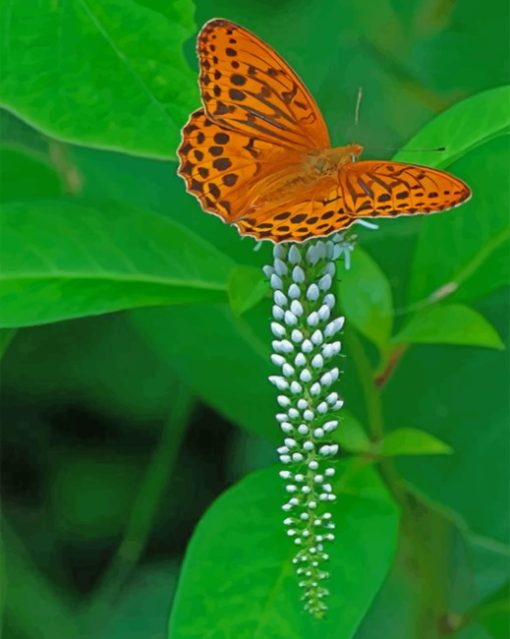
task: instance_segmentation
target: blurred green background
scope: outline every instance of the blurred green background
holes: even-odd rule
[[[72,299],[73,277],[55,286],[72,301],[55,314],[51,293],[17,283],[5,290],[2,341],[2,463],[4,596],[2,636],[6,639],[97,637],[164,639],[186,545],[199,520],[215,498],[249,472],[274,464],[278,434],[273,393],[265,378],[270,371],[267,299],[238,316],[225,296],[162,303],[158,291],[116,293],[114,288],[97,293],[98,305]],[[0,185],[5,211],[27,216],[12,249],[23,270],[25,255],[60,262],[52,243],[72,231],[89,239],[86,220],[104,218],[104,225],[88,229],[105,252],[118,250],[107,226],[115,211],[130,210],[137,225],[126,241],[142,244],[150,213],[183,225],[191,242],[207,240],[220,276],[234,267],[258,267],[272,259],[268,245],[254,253],[252,242],[201,211],[176,174],[175,151],[188,112],[199,106],[194,48],[197,29],[211,17],[225,17],[248,27],[276,48],[298,72],[319,102],[335,145],[356,141],[366,146],[365,157],[389,157],[439,114],[471,96],[509,84],[509,4],[504,0],[483,4],[470,0],[270,0],[196,0],[83,0],[67,3],[30,0],[14,3],[0,2],[2,26]],[[407,494],[397,558],[374,602],[367,601],[362,622],[348,632],[316,636],[406,639],[448,636],[478,639],[507,638],[510,560],[509,511],[508,354],[500,347],[508,342],[510,107],[507,92],[481,99],[434,129],[423,129],[410,147],[449,147],[448,162],[435,152],[403,152],[402,159],[447,167],[473,187],[473,200],[451,215],[381,222],[379,231],[357,228],[359,254],[339,293],[349,328],[341,389],[349,413],[373,436],[367,386],[399,342],[391,342],[430,295],[452,280],[459,285],[442,301],[461,308],[459,322],[452,307],[415,330],[410,347],[381,392],[386,429],[417,428],[438,438],[398,457],[390,468]],[[360,86],[365,90],[359,125],[353,129],[355,97]],[[237,270],[242,288],[259,278],[255,269]],[[185,240],[175,240],[176,262],[187,260]],[[219,625],[214,636],[267,638],[265,634],[229,634]],[[346,453],[368,452],[345,440]],[[185,625],[169,636],[186,639]],[[99,215],[79,216],[85,204]],[[147,246],[159,235],[155,221]],[[71,251],[87,251],[86,238]],[[230,278],[230,301],[237,294]]]

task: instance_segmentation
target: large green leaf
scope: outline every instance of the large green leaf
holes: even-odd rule
[[[397,344],[454,344],[478,346],[500,349],[504,347],[498,334],[488,321],[481,314],[466,306],[458,304],[444,304],[433,306],[417,313],[391,341]]]
[[[45,162],[44,158],[34,153],[5,145],[0,145],[0,197],[3,201],[21,199],[27,199],[31,197],[56,197],[62,194],[63,189],[58,175],[54,169]]]
[[[477,148],[450,167],[452,172],[464,178],[473,190],[473,200],[455,211],[427,219],[422,228],[413,265],[410,292],[411,301],[419,304],[431,298],[436,299],[449,295],[459,301],[479,299],[490,292],[510,283],[510,226],[508,212],[510,205],[510,186],[507,168],[510,163],[510,136],[503,136],[492,140]]]
[[[194,31],[192,0],[174,0],[164,3],[145,3],[132,0],[77,0],[71,3],[56,3],[51,0],[25,0],[21,2],[3,2],[0,6],[2,77],[0,87],[0,103],[42,131],[62,140],[159,158],[174,158],[179,139],[179,130],[190,112],[198,103],[196,79],[185,60],[181,47]]]
[[[137,210],[111,205],[101,207],[76,203],[70,200],[15,203],[4,206],[1,215],[1,272],[0,287],[2,302],[0,326],[5,327],[26,326],[133,307],[191,303],[224,299],[228,274],[233,262],[209,244],[186,229],[161,217]]]
[[[275,467],[250,475],[218,499],[201,521],[188,548],[171,616],[169,639],[181,639],[234,637],[238,639],[306,639],[337,637],[348,639],[352,636],[371,603],[390,567],[396,546],[399,516],[389,496],[373,469],[353,464],[339,464],[335,484],[339,498],[331,510],[336,523],[336,539],[329,549],[331,578],[328,585],[332,595],[329,601],[330,609],[323,621],[318,622],[303,611],[291,559],[294,548],[285,535],[280,507],[285,495]]]
[[[456,104],[426,125],[410,140],[396,156],[398,160],[406,159],[410,161],[407,149],[413,150],[412,162],[445,168],[491,138],[510,133],[510,114],[508,108],[510,97],[510,86],[503,86],[480,93]],[[440,152],[431,152],[426,150],[437,147],[446,149]]]

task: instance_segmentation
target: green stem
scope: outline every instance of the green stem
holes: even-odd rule
[[[87,614],[92,623],[100,625],[102,619],[117,596],[140,558],[144,550],[169,480],[173,470],[193,405],[193,396],[182,386],[175,395],[175,400],[171,414],[162,428],[161,437],[146,473],[143,478],[130,515],[123,538],[94,595],[94,599]]]

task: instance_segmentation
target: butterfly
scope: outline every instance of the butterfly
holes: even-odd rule
[[[197,197],[203,209],[236,226],[241,235],[277,243],[290,241],[301,242],[311,238],[323,237],[346,228],[363,217],[373,218],[437,212],[453,208],[468,200],[471,194],[469,187],[459,179],[443,171],[418,165],[389,161],[357,161],[364,147],[356,144],[332,148],[326,124],[315,101],[295,72],[271,47],[245,28],[224,19],[213,19],[205,24],[199,33],[197,46],[200,65],[199,83],[203,107],[192,113],[182,132],[182,142],[178,149],[179,163],[178,173],[186,182],[187,191]]]

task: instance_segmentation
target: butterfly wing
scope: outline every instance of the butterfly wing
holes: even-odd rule
[[[297,186],[288,202],[265,202],[264,207],[256,208],[254,215],[248,215],[236,224],[242,234],[275,242],[290,241],[303,241],[312,237],[322,237],[347,228],[360,218],[365,217],[373,218],[432,213],[455,208],[470,198],[471,192],[468,186],[459,179],[443,171],[417,165],[385,161],[361,161],[344,165],[335,177],[328,176],[320,177],[311,186]]]
[[[225,222],[230,223],[243,216],[264,189],[263,184],[281,173],[285,174],[301,162],[301,154],[282,149],[257,137],[224,128],[208,117],[203,108],[193,112],[183,130],[183,139],[178,151],[180,162],[178,173],[186,182],[187,190],[199,200],[202,208],[222,218]]]
[[[387,161],[361,161],[348,164],[339,174],[339,193],[344,211],[348,215],[354,217],[369,217],[392,216],[437,212],[451,209],[468,200],[472,194],[469,187],[459,179],[443,171],[423,166]]]
[[[305,150],[330,147],[330,142],[326,125],[315,101],[299,78],[288,65],[272,48],[246,29],[223,19],[214,19],[205,24],[198,37],[198,52],[201,72],[199,81],[202,99],[207,115],[220,125],[277,145]]]

